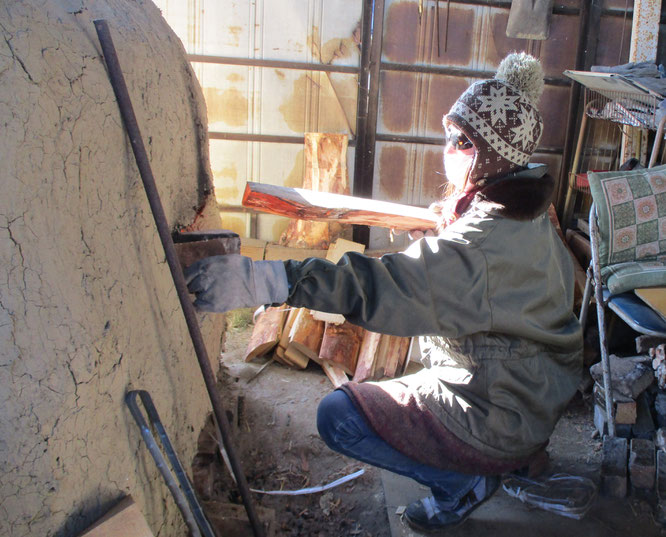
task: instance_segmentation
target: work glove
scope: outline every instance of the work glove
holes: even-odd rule
[[[280,261],[261,261],[253,262],[250,258],[235,254],[207,257],[185,268],[185,276],[189,291],[196,296],[194,304],[198,310],[210,312],[224,312],[243,307],[252,307],[268,304],[282,304],[288,298],[288,282],[284,263]]]

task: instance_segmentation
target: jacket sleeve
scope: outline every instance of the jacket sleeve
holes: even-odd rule
[[[439,335],[457,337],[482,330],[487,330],[491,323],[486,290],[487,286],[485,259],[481,252],[466,245],[435,238],[425,238],[416,242],[405,252],[374,258],[352,252],[343,256],[337,264],[314,257],[301,262],[291,261],[285,262],[290,288],[287,304],[343,315],[348,321],[372,331],[405,337],[421,335]]]

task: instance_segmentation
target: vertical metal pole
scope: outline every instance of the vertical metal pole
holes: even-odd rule
[[[373,189],[375,149],[379,93],[379,78],[382,50],[384,7],[384,0],[364,0],[362,19],[361,68],[360,72],[357,103],[357,121],[356,130],[357,136],[354,171],[353,195],[358,197],[371,198]],[[367,245],[369,240],[369,229],[365,226],[354,226],[354,240]]]
[[[232,442],[230,428],[216,384],[194,307],[190,299],[185,279],[174,246],[167,221],[159,195],[125,81],[106,20],[95,20],[94,23],[101,46],[111,82],[130,141],[147,196],[181,305],[189,332],[211,402],[215,419],[237,483],[255,537],[264,537],[263,527],[254,510],[248,485]]]
[[[605,307],[602,288],[600,262],[598,247],[599,235],[599,231],[597,223],[596,208],[594,202],[591,206],[589,220],[591,249],[594,281],[595,299],[596,303],[603,379],[604,381],[604,393],[608,427],[608,435],[613,438],[616,434],[613,410],[612,385],[610,363],[608,354],[605,315]]]

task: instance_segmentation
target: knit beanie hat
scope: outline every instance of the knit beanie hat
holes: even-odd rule
[[[539,61],[526,53],[512,53],[502,60],[494,79],[480,81],[473,84],[459,97],[443,120],[445,129],[452,124],[462,131],[474,145],[476,152],[468,177],[468,185],[482,186],[487,180],[497,176],[502,176],[526,166],[540,139],[544,123],[536,106],[543,90],[543,71]]]

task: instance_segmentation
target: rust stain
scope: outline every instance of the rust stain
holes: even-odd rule
[[[241,216],[232,216],[228,213],[222,211],[220,214],[223,228],[234,232],[242,236],[246,236],[246,225],[245,218]]]
[[[280,70],[276,69],[274,71],[277,78],[281,80],[284,80],[286,76],[284,72]]]
[[[443,148],[425,149],[424,154],[423,177],[422,182],[421,203],[427,205],[442,198],[447,181],[443,169]]]
[[[428,136],[443,136],[443,129],[442,122],[443,116],[447,113],[458,98],[468,87],[471,81],[463,78],[439,75],[433,75],[430,79],[430,83],[427,106],[428,107],[427,122]]]
[[[235,83],[239,83],[244,81],[245,77],[242,75],[238,73],[232,73],[227,76],[227,80],[230,82]]]
[[[235,88],[231,88],[224,90],[209,87],[203,89],[205,99],[207,107],[209,123],[221,121],[233,126],[243,126],[247,124],[248,118],[248,100],[245,95]]]
[[[385,126],[388,131],[402,133],[409,132],[411,126],[413,114],[413,107],[415,106],[416,76],[412,74],[399,72],[383,72],[381,75],[381,88],[380,92],[381,100],[381,115]]]
[[[300,188],[303,186],[304,172],[304,149],[301,149],[296,155],[293,168],[285,179],[284,186],[292,188]]]
[[[312,82],[308,74],[304,74],[294,81],[292,94],[279,108],[279,110],[290,129],[296,132],[303,132],[305,128],[305,117],[306,111],[305,107],[307,90]]]
[[[389,200],[401,200],[405,192],[405,183],[407,175],[407,151],[404,147],[396,146],[384,146],[381,150],[379,161],[380,185],[381,190]]]
[[[455,6],[452,2],[449,8],[449,22],[446,21],[446,10],[440,6],[440,43],[441,55],[437,57],[436,33],[433,37],[433,62],[441,65],[454,66],[471,66],[473,59],[474,47],[469,44],[479,41],[479,37],[473,33],[474,19],[478,14],[478,10]],[[446,44],[446,52],[444,50]]]
[[[240,26],[229,26],[228,29],[228,35],[231,39],[232,40],[231,44],[238,46],[240,42],[240,36],[242,31],[242,27]]]
[[[351,37],[347,38],[342,38],[332,39],[323,44],[321,48],[321,53],[320,55],[322,63],[329,64],[336,60],[352,57],[351,56],[354,45],[355,46]]]
[[[418,54],[418,7],[416,2],[410,1],[400,1],[391,4],[386,17],[383,42],[382,48],[386,59],[391,62],[406,63],[416,62]]]

